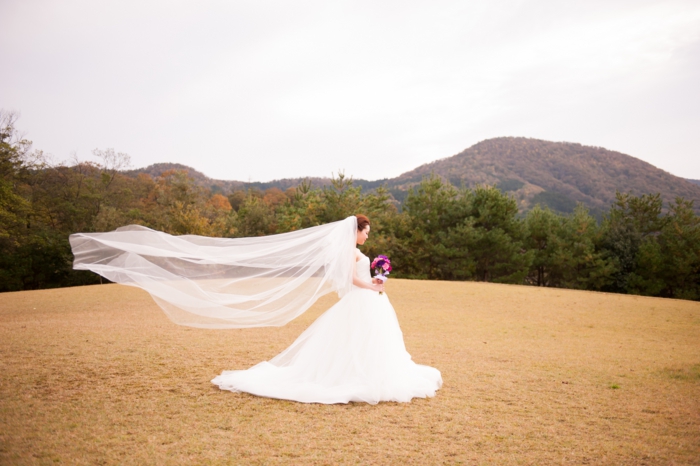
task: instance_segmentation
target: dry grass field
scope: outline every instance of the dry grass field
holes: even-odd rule
[[[115,285],[1,294],[0,308],[0,464],[616,464],[700,464],[700,303],[554,289],[472,283],[391,280],[386,285],[402,326],[406,344],[415,361],[440,368],[445,384],[436,397],[403,404],[308,405],[219,391],[209,380],[225,369],[244,368],[271,357],[291,343],[334,299],[327,297],[295,321],[282,328],[231,330],[200,330],[173,325],[144,291]]]

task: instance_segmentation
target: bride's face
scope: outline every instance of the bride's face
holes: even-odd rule
[[[370,230],[370,226],[368,224],[365,228],[357,233],[357,239],[356,241],[358,245],[363,245],[368,238]]]

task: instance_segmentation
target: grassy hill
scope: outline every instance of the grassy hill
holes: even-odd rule
[[[354,181],[365,189],[373,189],[384,184],[398,201],[402,201],[411,187],[433,173],[458,186],[474,187],[479,184],[494,185],[511,194],[517,199],[521,211],[527,211],[538,203],[564,213],[571,212],[578,202],[585,203],[595,214],[607,210],[614,200],[616,190],[637,195],[659,192],[666,203],[678,196],[695,201],[696,209],[700,213],[700,181],[679,178],[634,157],[602,148],[563,142],[554,142],[525,138],[503,137],[483,141],[456,155],[420,166],[395,178],[371,181],[359,179]],[[234,190],[252,188],[266,189],[274,186],[283,189],[298,185],[302,178],[249,183],[238,181],[213,180],[191,168],[180,164],[158,164],[129,172],[133,174],[142,172],[157,176],[169,169],[185,169],[203,186],[226,193]],[[321,186],[330,183],[328,178],[311,178],[312,185]]]
[[[289,345],[335,298],[327,295],[310,310],[284,327],[234,330],[208,330],[175,326],[145,292],[131,287],[111,285],[6,293],[0,306],[0,464],[609,464],[697,464],[700,457],[700,305],[695,302],[544,288],[464,282],[391,280],[386,285],[413,360],[440,369],[445,383],[435,398],[402,403],[332,405],[302,404],[221,391],[209,381],[223,370],[243,369],[270,358]]]

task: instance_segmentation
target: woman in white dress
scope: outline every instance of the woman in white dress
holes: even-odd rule
[[[406,350],[396,316],[381,283],[372,281],[369,260],[355,247],[367,240],[370,231],[369,220],[363,216],[352,216],[340,221],[277,235],[246,238],[215,238],[190,235],[174,236],[135,224],[104,233],[76,233],[70,237],[75,269],[93,271],[114,282],[145,289],[175,324],[211,329],[240,328],[284,325],[305,311],[322,295],[335,291],[341,300],[321,316],[288,348],[273,359],[246,370],[226,371],[212,381],[222,389],[302,402],[331,403],[397,401],[407,402],[413,397],[432,397],[442,384],[440,372],[433,368],[415,364]]]
[[[382,282],[371,277],[369,258],[356,249],[351,291],[321,316],[289,347],[269,361],[262,362],[247,370],[225,371],[211,381],[222,389],[237,392],[245,392],[260,396],[310,403],[335,403],[364,402],[375,404],[381,401],[407,402],[416,397],[432,397],[442,384],[441,374],[436,368],[415,364],[406,350],[395,312],[384,290]],[[358,214],[356,243],[361,246],[368,239],[370,227],[368,218]]]

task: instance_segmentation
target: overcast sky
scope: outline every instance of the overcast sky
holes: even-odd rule
[[[91,150],[111,148],[130,154],[134,168],[158,162],[178,162],[194,167],[212,178],[263,181],[286,177],[329,176],[340,169],[356,178],[375,179],[397,176],[424,163],[451,156],[484,139],[502,136],[519,136],[600,146],[632,155],[679,176],[700,179],[700,1],[593,0],[485,1],[295,1],[0,0],[0,108],[21,112],[18,125],[36,147],[64,160],[75,152],[80,159],[92,160]]]

